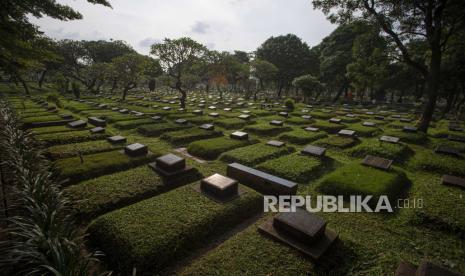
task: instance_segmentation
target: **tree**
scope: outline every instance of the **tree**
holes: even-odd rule
[[[324,87],[324,85],[315,77],[311,75],[304,75],[294,79],[292,83],[294,86],[302,90],[304,95],[305,102],[308,103],[308,99],[312,96],[312,92],[317,92],[321,91]]]
[[[278,72],[278,68],[273,64],[265,60],[262,60],[257,58],[251,63],[252,71],[252,76],[256,78],[258,80],[259,84],[258,89],[255,91],[254,96],[254,100],[257,100],[257,93],[259,90],[263,90],[265,84],[275,79]]]
[[[114,69],[117,75],[116,74],[118,86],[122,88],[122,99],[125,100],[127,95],[128,91],[137,87],[138,82],[145,71],[147,67],[148,62],[148,57],[135,53],[127,54],[114,58],[112,64],[113,62]]]
[[[298,37],[292,34],[288,34],[285,36],[271,37],[264,42],[256,51],[256,57],[260,59],[265,60],[275,65],[278,69],[277,77],[278,95],[280,98],[283,87],[284,88],[288,89],[291,84],[292,80],[296,77],[306,73],[310,73],[315,70],[318,70],[314,66],[318,63],[314,61],[318,58],[313,56],[312,55],[309,46]]]
[[[206,47],[188,37],[185,37],[177,39],[171,39],[165,38],[163,43],[154,44],[151,48],[151,54],[159,58],[160,64],[167,74],[174,81],[170,84],[171,88],[178,90],[181,94],[180,101],[181,108],[185,108],[185,103],[187,96],[187,90],[183,82],[183,77],[191,68],[193,64],[204,56],[207,51]]]
[[[346,23],[356,18],[375,22],[384,32],[392,44],[397,50],[398,58],[422,74],[427,82],[427,90],[428,100],[423,112],[418,126],[420,131],[427,132],[436,104],[440,84],[442,55],[448,44],[448,39],[464,26],[463,10],[465,10],[465,0],[439,0],[417,1],[379,0],[346,0],[342,1],[324,0],[313,0],[314,7],[322,9],[333,22]],[[427,42],[430,56],[426,62],[418,62],[412,58],[412,53],[407,46],[408,42],[418,38],[423,39]],[[337,13],[331,13],[336,9]]]

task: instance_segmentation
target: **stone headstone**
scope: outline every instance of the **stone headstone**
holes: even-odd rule
[[[418,129],[416,127],[412,126],[404,126],[402,130],[402,131],[406,132],[413,133],[417,132]]]
[[[107,104],[101,104],[97,106],[100,108],[106,108],[107,106]]]
[[[279,112],[278,114],[279,116],[288,117],[288,113],[286,112]]]
[[[129,110],[127,109],[120,109],[119,112],[123,114],[128,114],[129,112]]]
[[[71,128],[82,128],[86,126],[87,124],[87,122],[83,120],[79,120],[75,121],[68,123],[68,126]]]
[[[201,180],[200,185],[200,189],[204,192],[218,199],[223,200],[238,195],[238,185],[237,181],[228,177],[216,173]]]
[[[188,123],[189,122],[185,119],[178,119],[174,121],[176,122],[175,123],[184,125]]]
[[[90,131],[92,134],[101,133],[105,132],[105,128],[98,126],[100,127],[97,127],[90,129]]]
[[[397,144],[399,142],[400,138],[391,136],[381,136],[379,139],[380,141],[392,143]]]
[[[248,133],[247,133],[240,131],[236,131],[230,134],[230,138],[240,140],[247,140],[248,138]]]
[[[214,130],[214,125],[212,124],[204,124],[199,127],[200,128],[206,130]]]
[[[216,108],[216,106],[209,106],[208,109],[213,110],[217,109]]]
[[[224,108],[223,110],[228,112],[232,110],[231,108]]]
[[[272,140],[269,141],[265,144],[276,147],[281,147],[285,145],[285,143],[280,141]]]
[[[242,114],[237,117],[241,119],[248,120],[250,117],[250,115],[246,114]]]
[[[306,120],[310,120],[312,117],[313,116],[307,115],[302,115],[301,117]]]
[[[443,154],[448,155],[459,157],[461,157],[461,154],[459,150],[453,147],[448,146],[444,145],[440,145],[435,149],[435,153]]]
[[[102,127],[106,126],[106,121],[97,117],[88,117],[88,122],[93,125],[96,126],[100,126]]]
[[[171,173],[169,172],[174,172],[182,170],[186,167],[185,159],[178,156],[170,153],[162,156],[156,159],[155,163],[156,167],[166,172]]]
[[[354,118],[357,116],[354,114],[347,114],[345,116],[350,118]]]
[[[321,157],[325,155],[326,149],[326,148],[311,145],[307,145],[301,152],[302,154],[314,156]]]
[[[367,155],[362,162],[362,164],[368,166],[384,170],[389,170],[393,162],[393,160],[391,160],[383,158],[370,155]]]
[[[344,130],[340,130],[338,133],[338,135],[342,136],[351,137],[355,136],[355,131],[346,129],[342,129]]]
[[[128,145],[124,148],[125,153],[129,156],[134,157],[143,156],[147,154],[148,152],[148,147],[145,145],[139,143],[136,143]]]
[[[465,136],[452,135],[448,135],[448,140],[452,141],[461,142],[465,143]]]
[[[271,122],[270,120],[270,125],[279,126],[283,126],[283,121],[276,120],[272,120]]]
[[[120,109],[118,107],[114,107],[110,109],[113,111],[117,111]]]
[[[219,113],[213,112],[214,113],[209,113],[209,116],[214,117],[219,117]]]
[[[61,114],[60,117],[65,120],[72,120],[73,118],[74,117],[70,114]]]
[[[151,119],[155,121],[160,121],[162,118],[159,116],[152,116]]]
[[[195,111],[194,109],[193,114],[199,115],[202,115],[203,113],[203,111],[198,109],[196,110]]]
[[[411,122],[412,120],[413,119],[405,118],[401,118],[400,121],[403,122]]]
[[[376,123],[372,122],[370,122],[366,121],[368,122],[363,122],[363,124],[361,125],[368,127],[375,127],[376,125]]]
[[[461,178],[456,176],[447,175],[443,175],[442,180],[442,184],[456,186],[463,188],[465,188],[465,178]]]
[[[379,120],[383,120],[386,118],[384,116],[380,116],[378,115],[374,117],[374,119]]]
[[[341,123],[341,119],[337,118],[332,118],[328,120],[330,121],[329,122],[338,124]]]
[[[306,127],[305,129],[306,131],[317,132],[319,131],[319,128],[311,127]]]
[[[273,224],[274,227],[288,234],[298,240],[306,244],[313,244],[323,237],[326,227],[326,223],[324,219],[318,216],[300,208],[296,208],[296,212],[289,212],[279,213],[274,217]]]
[[[107,142],[108,141],[113,144],[115,144],[126,143],[127,139],[124,137],[120,135],[115,135],[117,136],[112,136],[107,138]]]

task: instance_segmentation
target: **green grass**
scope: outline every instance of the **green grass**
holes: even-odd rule
[[[346,198],[351,195],[360,195],[365,196],[372,195],[374,198],[369,202],[376,206],[379,196],[386,195],[391,200],[391,204],[395,204],[397,199],[409,186],[409,181],[405,174],[399,170],[393,169],[389,172],[359,164],[358,161],[344,166],[329,174],[322,179],[318,186],[318,190],[324,193],[334,195],[344,195]]]
[[[88,154],[109,151],[122,148],[125,145],[117,144],[112,144],[105,140],[99,140],[97,141],[91,141],[78,143],[74,143],[49,147],[46,152],[46,155],[52,159],[59,159],[66,158],[78,155],[78,150],[83,154]]]
[[[289,124],[296,125],[307,125],[315,121],[312,119],[305,119],[301,117],[291,117],[285,120],[285,122]]]
[[[76,131],[81,131],[82,129],[83,128],[77,129],[73,129],[63,125],[61,126],[54,126],[44,127],[30,128],[29,131],[30,131],[34,134],[46,134],[62,132]],[[90,129],[90,127],[88,126],[83,129]]]
[[[330,136],[319,140],[315,142],[315,144],[323,147],[344,149],[352,146],[356,144],[357,142],[356,138],[340,136],[334,135],[336,136]]]
[[[318,176],[323,164],[322,161],[314,157],[303,155],[299,153],[288,155],[267,161],[258,165],[258,169],[265,171],[273,175],[279,176],[283,178],[301,183],[306,183]]]
[[[379,133],[379,129],[375,127],[370,127],[364,126],[361,124],[353,124],[348,126],[347,125],[347,129],[355,131],[357,136],[365,137],[369,137],[374,136],[378,131]]]
[[[95,220],[88,228],[91,241],[106,253],[108,262],[112,268],[124,274],[131,272],[133,266],[137,267],[137,272],[142,275],[155,274],[167,266],[175,262],[181,257],[188,255],[191,251],[205,244],[205,240],[215,235],[219,235],[246,218],[262,209],[262,200],[260,195],[250,189],[243,187],[247,192],[240,197],[225,204],[220,204],[211,200],[197,192],[189,185],[177,189],[112,212],[104,215]]]
[[[125,121],[121,121],[114,124],[113,126],[118,129],[124,130],[128,129],[132,129],[142,125],[147,125],[154,124],[155,122],[153,119],[149,118],[143,118],[139,119]]]
[[[311,114],[310,115],[316,118],[321,119],[329,119],[333,117],[333,114],[329,113],[327,113],[319,111],[313,111],[309,113]]]
[[[112,123],[124,121],[135,120],[140,119],[140,117],[137,117],[133,115],[116,113],[115,115],[109,115],[106,119],[106,120],[108,123]]]
[[[198,128],[194,128],[190,129],[168,132],[161,135],[160,138],[163,140],[165,140],[174,145],[185,145],[190,143],[194,141],[212,138],[219,137],[223,135],[221,131],[216,131],[206,130]]]
[[[338,131],[343,129],[347,127],[346,126],[341,124],[332,123],[328,121],[315,121],[317,122],[310,124],[314,127],[319,128],[329,133],[337,133]]]
[[[226,152],[221,155],[220,160],[229,163],[237,162],[238,163],[249,166],[254,166],[268,159],[272,159],[289,153],[294,151],[294,148],[284,146],[279,148],[261,143],[234,149],[230,151]]]
[[[206,159],[216,159],[221,153],[237,148],[252,144],[258,142],[254,140],[240,140],[232,139],[228,137],[220,137],[204,140],[192,142],[187,148],[189,153],[196,156]]]
[[[65,120],[64,119],[57,115],[49,115],[45,116],[39,116],[29,117],[22,119],[22,122],[25,124],[29,124],[43,122],[61,121]]]
[[[244,120],[237,118],[230,118],[226,119],[222,119],[215,121],[215,125],[217,125],[223,128],[228,129],[238,129],[248,124],[248,122]]]
[[[430,150],[421,150],[423,151],[416,152],[415,156],[410,160],[410,166],[414,169],[426,171],[431,172],[435,172],[441,174],[448,174],[457,176],[461,176],[465,177],[465,159],[461,158],[458,158],[442,154],[437,154]]]
[[[87,220],[108,212],[134,203],[178,187],[180,185],[164,185],[162,179],[151,169],[147,166],[143,166],[84,181],[76,185],[71,186],[65,189],[66,194],[72,202],[72,207],[79,218]],[[192,177],[189,181],[196,181]],[[178,184],[185,184],[181,182]]]
[[[413,153],[411,149],[406,145],[401,143],[397,144],[382,142],[376,139],[370,139],[364,141],[360,144],[352,148],[347,150],[348,154],[355,157],[363,158],[367,155],[371,155],[385,158],[393,160],[397,162],[403,162]]]
[[[328,136],[325,133],[321,132],[313,132],[304,130],[304,129],[299,128],[292,131],[283,133],[279,136],[278,135],[278,139],[292,143],[301,145],[309,143]]]
[[[290,131],[291,129],[290,127],[282,126],[275,126],[271,125],[268,123],[262,123],[260,124],[250,125],[245,127],[244,129],[247,133],[248,132],[263,136],[273,136],[283,132]]]
[[[418,144],[423,144],[427,141],[427,137],[424,133],[420,132],[412,133],[402,131],[392,130],[385,130],[382,135],[385,135],[397,137],[401,139],[401,141],[409,143]]]
[[[84,155],[83,158],[84,162],[82,164],[79,157],[71,157],[55,161],[55,166],[60,175],[60,178],[65,179],[69,179],[68,184],[72,184],[84,180],[134,167],[147,163],[162,154],[156,153],[151,153],[145,156],[139,157],[129,157],[120,150]]]
[[[158,124],[144,125],[137,128],[137,131],[142,134],[146,136],[155,137],[159,136],[164,133],[166,132],[179,130],[188,128],[191,126],[187,125],[183,125],[172,123],[160,123]]]
[[[36,135],[35,138],[40,141],[46,144],[47,146],[63,144],[68,144],[87,141],[100,140],[105,139],[108,135],[108,133],[101,133],[93,134],[88,130],[77,130],[75,131],[62,132],[54,133],[49,133]]]

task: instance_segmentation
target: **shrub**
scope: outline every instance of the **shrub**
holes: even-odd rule
[[[231,163],[235,162],[249,166],[254,166],[268,159],[275,158],[289,153],[294,151],[294,149],[290,147],[276,147],[264,144],[255,144],[231,150],[222,154],[220,158],[223,162]]]
[[[58,93],[54,92],[55,93],[49,92],[51,93],[47,93],[45,96],[47,102],[50,102],[54,104],[58,107],[63,107],[63,106],[60,99],[60,95]]]
[[[295,107],[295,103],[294,100],[293,100],[289,98],[287,98],[286,100],[285,98],[284,105],[285,105],[287,110],[292,111],[293,111]]]
[[[367,196],[372,195],[373,197],[370,202],[372,206],[377,203],[380,196],[387,195],[391,202],[395,202],[396,199],[403,194],[405,188],[408,187],[409,181],[404,173],[394,169],[390,171],[385,171],[355,163],[351,163],[340,168],[324,177],[318,186],[318,190],[324,193],[334,195],[342,195],[346,197],[353,195]]]
[[[55,162],[55,166],[62,179],[68,179],[68,184],[72,184],[80,181],[126,169],[132,168],[149,162],[162,154],[156,153],[149,153],[148,155],[139,157],[129,157],[121,151],[115,150],[117,151],[113,151],[84,155],[83,158],[84,162],[82,164],[79,157],[72,157],[58,160]]]
[[[112,267],[123,274],[128,274],[133,267],[137,267],[138,274],[157,274],[161,270],[205,244],[205,239],[210,238],[215,235],[219,235],[262,209],[262,200],[260,195],[253,190],[241,187],[248,192],[236,199],[224,204],[219,204],[197,192],[189,185],[177,189],[112,212],[97,218],[88,228],[91,241],[104,251],[108,256],[107,260]]]
[[[322,162],[317,158],[299,154],[301,153],[295,153],[295,154],[283,156],[278,158],[267,161],[258,165],[258,169],[265,171],[273,175],[275,175],[301,183],[306,183],[313,179],[318,175],[318,171],[322,168]]]
[[[197,141],[189,144],[188,148],[188,152],[193,155],[206,159],[215,159],[222,153],[236,148],[241,147],[252,144],[257,142],[254,140],[240,140],[232,139],[228,137],[219,137],[205,140]]]
[[[295,130],[281,134],[278,138],[284,141],[300,145],[309,143],[322,138],[327,137],[327,135],[321,132],[311,132],[300,128]]]
[[[172,123],[162,123],[158,124],[144,125],[137,128],[137,131],[142,134],[146,136],[155,137],[160,135],[165,132],[178,130],[188,128],[191,126],[187,125],[183,125]]]
[[[101,133],[93,134],[88,130],[75,130],[73,131],[54,133],[49,133],[36,135],[35,138],[48,146],[62,144],[67,144],[86,141],[99,140],[105,139],[109,134]]]
[[[192,129],[182,130],[169,132],[162,134],[160,138],[169,142],[175,145],[184,145],[194,141],[199,140],[210,138],[218,137],[224,134],[220,131],[214,131],[206,130],[198,128],[194,128]]]
[[[397,162],[403,161],[409,157],[413,152],[407,145],[403,144],[397,144],[382,142],[378,140],[374,139],[364,141],[359,145],[346,151],[351,156],[363,158],[367,155],[377,156],[393,160]]]
[[[91,141],[78,143],[74,143],[49,147],[46,152],[47,156],[54,160],[76,156],[78,156],[78,152],[81,152],[81,154],[88,154],[109,151],[122,148],[125,145],[116,144],[112,144],[105,140],[101,140],[97,141]]]
[[[441,154],[437,154],[431,151],[424,150],[416,153],[412,159],[410,164],[413,168],[430,172],[434,172],[442,174],[448,174],[458,176],[465,176],[465,160],[450,156]]]
[[[391,130],[385,130],[383,134],[385,135],[397,137],[401,139],[401,141],[416,144],[423,144],[428,141],[427,140],[427,135],[422,132],[417,132],[413,133],[401,131]]]

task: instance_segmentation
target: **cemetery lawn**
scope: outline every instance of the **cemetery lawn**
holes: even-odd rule
[[[296,129],[282,134],[278,136],[278,139],[291,143],[301,145],[309,143],[319,139],[327,137],[326,133],[320,132],[315,132],[307,131],[301,128]]]
[[[219,137],[205,140],[197,141],[190,143],[187,149],[190,154],[206,159],[216,159],[221,153],[237,148],[256,143],[257,141],[250,138],[247,140],[242,140],[232,139],[228,137]]]
[[[416,152],[415,156],[410,160],[410,166],[415,170],[420,170],[439,173],[440,174],[448,174],[452,175],[465,177],[465,159],[446,155],[442,154],[437,154],[430,150],[421,150]]]
[[[120,149],[126,145],[124,144],[112,144],[105,140],[100,140],[96,141],[92,141],[77,143],[73,143],[69,144],[52,146],[47,149],[46,154],[48,156],[53,160],[71,157],[78,156],[78,152],[81,152],[81,154],[87,154],[96,153],[115,150],[116,149]]]
[[[401,143],[395,144],[386,142],[382,142],[377,139],[368,139],[370,140],[365,140],[360,144],[354,147],[347,150],[346,152],[351,156],[363,158],[367,155],[377,156],[393,160],[397,162],[401,162],[414,153],[407,145]]]
[[[275,126],[271,125],[268,123],[259,123],[261,124],[250,125],[245,127],[244,130],[247,132],[253,133],[262,136],[273,136],[283,132],[290,131],[291,129],[290,127],[282,126]]]
[[[294,151],[294,149],[290,147],[284,146],[280,147],[276,147],[260,143],[261,144],[256,144],[238,148],[234,149],[222,154],[219,159],[227,163],[232,163],[236,162],[245,165],[250,166],[254,166],[262,162],[267,160],[276,158],[280,156],[285,155]]]
[[[66,144],[82,142],[87,141],[100,140],[104,139],[109,136],[108,130],[104,133],[97,133],[93,134],[87,129],[85,130],[78,130],[65,132],[53,133],[40,134],[35,136],[37,140],[41,141],[48,146]]]
[[[224,134],[220,131],[210,130],[206,130],[198,128],[191,128],[191,129],[175,131],[165,133],[160,136],[161,139],[165,140],[174,145],[185,145],[197,140],[219,137]]]
[[[315,142],[315,145],[318,145],[323,147],[334,148],[338,148],[342,149],[350,147],[356,144],[357,142],[357,138],[347,137],[335,135],[333,135],[319,140]]]

